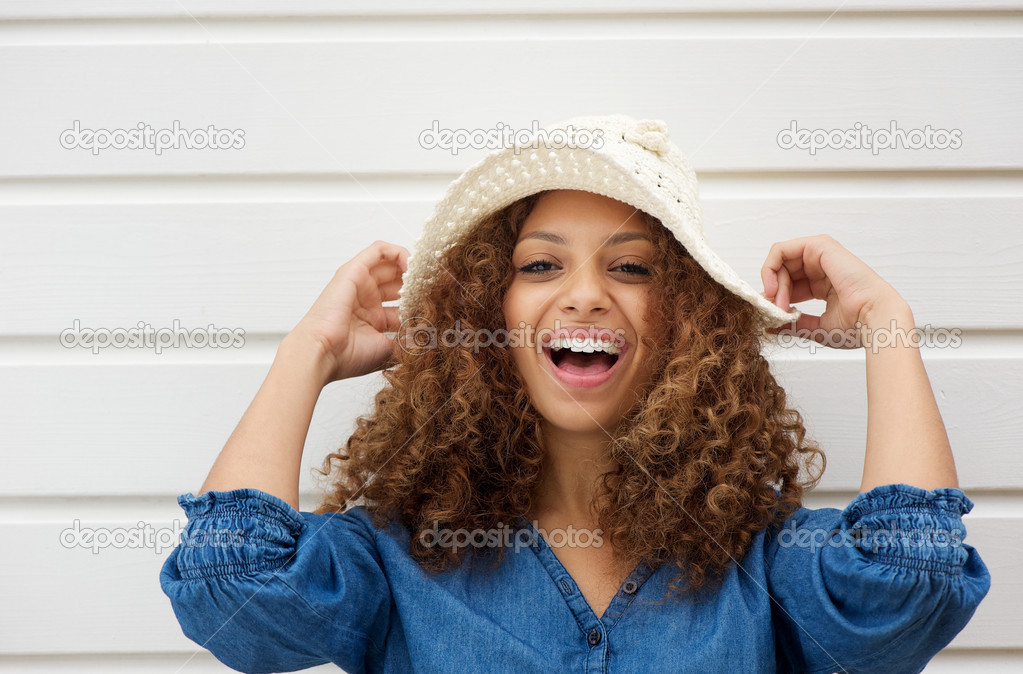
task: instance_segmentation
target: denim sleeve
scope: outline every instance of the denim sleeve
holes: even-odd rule
[[[887,484],[857,495],[843,511],[832,508],[800,509],[779,529],[773,529],[765,539],[765,561],[779,652],[790,672],[854,672],[916,673],[965,626],[990,587],[990,574],[976,550],[963,542],[966,533],[961,517],[972,509],[973,503],[957,488],[924,489],[906,484]]]
[[[349,672],[362,672],[368,648],[381,648],[390,618],[391,594],[368,520],[348,513],[321,515],[296,511],[282,499],[252,488],[177,497],[188,518],[182,539],[162,566],[160,583],[186,636],[211,652],[229,668],[250,673],[292,671],[332,662]]]

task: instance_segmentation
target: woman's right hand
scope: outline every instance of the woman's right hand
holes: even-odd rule
[[[397,299],[410,253],[404,247],[377,240],[339,268],[310,309],[288,336],[318,348],[327,376],[326,383],[346,378],[360,376],[380,369],[392,352],[394,340],[382,333],[397,332],[399,325],[399,307],[384,307],[381,302]]]

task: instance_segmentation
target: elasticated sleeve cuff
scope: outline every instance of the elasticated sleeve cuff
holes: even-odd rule
[[[237,574],[276,570],[284,566],[294,554],[296,542],[306,527],[298,513],[282,499],[256,489],[239,489],[225,492],[211,491],[196,497],[190,493],[179,496],[178,501],[188,518],[177,559],[178,570],[181,578],[187,580]]]
[[[975,505],[959,488],[943,488],[928,490],[905,484],[887,484],[857,495],[843,511],[843,533],[849,540],[855,542],[861,552],[873,561],[902,567],[954,574],[959,573],[969,558],[969,551],[963,544],[966,529],[960,517],[970,512]]]

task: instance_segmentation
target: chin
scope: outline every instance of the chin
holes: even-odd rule
[[[539,410],[545,422],[565,432],[582,433],[600,433],[606,431],[611,434],[615,426],[620,422],[621,418],[607,411],[586,410],[575,403],[567,403],[576,408],[571,412],[561,409],[554,413],[549,413],[545,410]]]

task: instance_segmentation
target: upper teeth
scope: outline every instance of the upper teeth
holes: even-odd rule
[[[565,337],[552,338],[548,346],[553,350],[559,350],[563,348],[569,348],[574,352],[592,353],[595,352],[605,352],[612,355],[620,354],[621,348],[610,341],[603,341],[594,339],[590,337],[581,337],[577,338]]]

